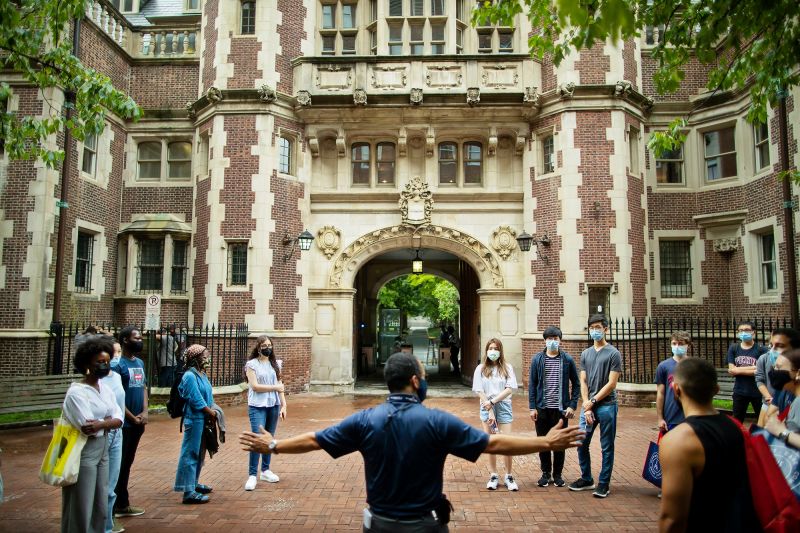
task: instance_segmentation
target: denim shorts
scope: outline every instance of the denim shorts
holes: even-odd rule
[[[510,424],[513,420],[511,402],[501,401],[493,406],[493,410],[498,424]],[[480,420],[485,423],[488,419],[488,411],[480,408]]]

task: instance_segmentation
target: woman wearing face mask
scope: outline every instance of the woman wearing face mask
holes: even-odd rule
[[[111,371],[110,360],[113,349],[112,341],[108,337],[94,336],[84,341],[77,349],[73,363],[76,371],[84,376],[82,380],[71,385],[65,397],[61,414],[68,423],[81,430],[88,438],[81,454],[78,483],[62,488],[61,532],[104,532],[108,508],[108,443],[104,433],[122,426],[123,415],[111,388],[99,381]]]
[[[281,381],[281,369],[274,352],[271,339],[266,336],[260,336],[257,340],[249,359],[245,366],[245,371],[249,388],[248,395],[248,411],[252,431],[258,434],[260,426],[274,436],[279,417],[285,420],[286,414],[286,402],[283,383]],[[254,452],[250,452],[249,463],[249,475],[244,489],[250,491],[255,489],[257,481],[259,454]],[[260,480],[272,483],[278,482],[280,478],[270,470],[270,464],[271,454],[262,454]]]
[[[502,343],[499,339],[490,339],[486,346],[482,363],[476,368],[473,379],[473,391],[480,396],[480,416],[484,430],[488,433],[500,432],[507,434],[511,432],[511,424],[513,419],[511,397],[512,391],[518,387],[514,372],[513,367],[505,362]],[[490,472],[490,479],[487,485],[487,489],[496,491],[499,480],[496,455],[489,454]],[[518,491],[518,486],[512,475],[512,461],[511,456],[505,456],[506,473],[504,482],[509,491]]]
[[[178,388],[181,395],[186,401],[184,409],[183,426],[183,438],[176,475],[174,490],[183,493],[183,504],[203,504],[209,501],[208,493],[212,492],[212,488],[198,483],[205,452],[202,446],[203,430],[206,416],[215,420],[218,414],[211,407],[214,403],[211,384],[204,370],[210,361],[210,353],[204,346],[195,344],[186,349],[185,362],[186,369]]]
[[[766,430],[777,437],[783,440],[792,447],[800,449],[800,349],[794,349],[778,356],[774,368],[769,371],[770,380],[776,391],[781,389],[794,394],[795,398],[790,405],[788,413],[784,421],[780,420],[777,414],[770,416],[766,424]]]

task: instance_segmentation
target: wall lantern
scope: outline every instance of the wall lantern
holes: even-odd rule
[[[419,249],[417,249],[415,258],[412,261],[412,273],[419,274],[423,272],[423,261],[419,255]]]
[[[532,246],[536,246],[538,256],[547,263],[548,259],[539,247],[538,245],[549,246],[551,241],[546,232],[542,238],[537,238],[535,234],[532,236],[523,231],[520,235],[515,238],[521,251],[526,252],[530,250]]]
[[[281,243],[285,246],[291,244],[291,247],[284,257],[284,261],[287,261],[292,255],[296,246],[299,245],[301,251],[305,251],[309,250],[314,239],[314,236],[307,230],[305,230],[296,237],[289,237],[288,231]]]

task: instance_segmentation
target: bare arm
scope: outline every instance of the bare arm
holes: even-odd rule
[[[510,397],[513,391],[510,387],[506,387],[504,390],[495,397],[494,397],[492,401],[496,404],[504,399]]]
[[[736,367],[734,364],[730,363],[728,365],[728,373],[731,375],[737,376],[741,375],[746,376],[755,376],[756,370],[756,365],[748,366]]]
[[[682,425],[669,433],[662,439],[659,451],[659,455],[662,468],[662,491],[661,512],[659,520],[659,532],[664,533],[686,531],[693,488],[695,471],[701,471],[704,466],[705,458],[702,445],[692,430]]]
[[[544,437],[525,437],[497,434],[490,435],[488,445],[483,453],[507,455],[521,455],[544,451],[558,451],[580,446],[585,434],[579,427],[573,426],[562,429],[563,422],[559,421]]]
[[[249,387],[255,392],[259,393],[268,392],[280,392],[282,395],[284,387],[283,384],[279,382],[279,383],[275,385],[271,385],[259,384],[254,370],[249,367],[246,371],[247,378]]]
[[[322,449],[316,440],[314,432],[309,432],[296,436],[281,440],[275,449],[275,453],[300,454]],[[273,441],[273,436],[262,428],[259,433],[245,432],[240,435],[239,440],[243,450],[253,452],[265,454],[271,453],[269,449],[269,444]]]
[[[580,375],[580,384],[581,396],[584,404],[590,401],[589,394],[587,379],[587,375],[585,370],[581,370]]]
[[[659,428],[661,425],[661,421],[664,420],[664,412],[665,394],[666,386],[662,384],[658,384],[657,387],[656,406],[657,414],[657,418],[659,422]]]
[[[608,381],[605,386],[602,387],[595,396],[595,398],[598,402],[610,395],[616,388],[620,373],[616,371],[610,371]]]

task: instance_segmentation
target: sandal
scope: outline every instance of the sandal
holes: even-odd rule
[[[200,484],[198,484],[195,489],[195,492],[202,494],[209,494],[213,491],[212,487],[206,485]]]
[[[184,496],[182,502],[184,504],[204,504],[209,501],[209,497],[198,493],[199,492],[192,491],[192,492]]]

